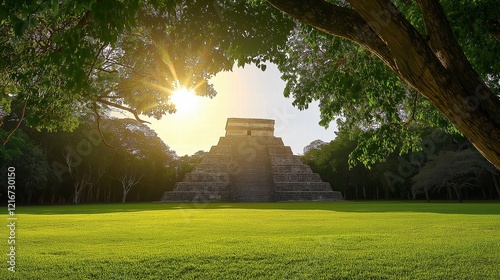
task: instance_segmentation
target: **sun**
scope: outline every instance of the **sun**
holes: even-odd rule
[[[171,102],[175,105],[178,114],[192,114],[198,109],[200,101],[200,97],[196,95],[194,90],[183,87],[180,87],[173,91],[171,98]]]

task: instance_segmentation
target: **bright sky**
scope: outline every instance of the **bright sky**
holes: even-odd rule
[[[225,126],[227,118],[233,117],[275,119],[275,136],[282,138],[285,145],[290,146],[295,154],[302,154],[303,148],[314,140],[319,139],[328,142],[335,138],[335,123],[331,124],[328,130],[318,125],[320,113],[317,104],[312,104],[308,110],[300,111],[292,105],[293,99],[283,97],[283,91],[285,84],[280,78],[280,73],[275,65],[269,65],[264,73],[254,66],[247,65],[244,69],[235,67],[232,72],[222,72],[211,80],[218,94],[212,99],[205,97],[197,97],[189,98],[189,106],[179,105],[175,114],[165,116],[160,120],[144,118],[153,123],[149,126],[155,130],[161,139],[180,156],[192,154],[200,150],[209,151],[212,146],[217,145],[219,138],[225,135]]]

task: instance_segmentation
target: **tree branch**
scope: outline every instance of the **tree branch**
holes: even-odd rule
[[[437,0],[416,0],[417,3],[421,10],[427,34],[429,37],[429,45],[445,68],[462,69],[472,69],[470,64],[454,35],[452,29],[440,2]]]
[[[105,48],[106,44],[102,44],[100,48],[98,50],[95,57],[89,70],[87,74],[87,80],[89,80],[91,74],[99,57],[99,56],[103,50]]]
[[[142,120],[136,111],[130,108],[114,103],[108,101],[100,98],[96,101],[109,106],[110,106],[123,110],[127,111],[133,114],[136,120],[141,123],[146,123],[150,124],[150,122]]]
[[[15,128],[11,131],[7,137],[3,142],[4,147],[5,146],[11,137],[14,133],[20,126],[24,118],[25,114],[25,112],[27,104],[27,100],[25,100],[23,104],[23,108],[22,111],[21,116]]]
[[[391,70],[395,71],[395,64],[391,56],[390,50],[387,46],[376,33],[358,13],[358,12],[352,9],[335,5],[322,0],[266,0],[270,5],[296,19],[328,34],[342,37],[355,42],[365,47],[380,58]]]
[[[417,107],[417,102],[419,94],[416,91],[413,98],[413,102],[412,109],[410,116],[403,122],[399,123],[392,123],[390,124],[395,126],[397,125],[402,126],[406,126],[410,124],[411,122],[415,120],[415,116]]]
[[[376,32],[379,36],[387,45],[390,50],[396,64],[396,73],[413,88],[422,93],[422,81],[431,81],[435,79],[435,75],[445,75],[445,69],[436,57],[420,33],[407,20],[390,0],[373,0],[369,1],[357,0],[348,0],[354,8]]]
[[[114,149],[115,147],[109,144],[106,140],[100,128],[100,119],[101,119],[100,115],[97,110],[97,105],[94,101],[93,108],[96,117],[96,121],[97,129],[99,133],[104,144],[109,147]]]

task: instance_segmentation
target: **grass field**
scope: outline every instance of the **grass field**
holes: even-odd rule
[[[182,204],[131,204],[18,207],[16,235],[16,273],[8,272],[5,260],[0,279],[500,279],[500,203],[414,203],[382,202],[346,202],[342,203]],[[8,231],[4,228],[0,233],[5,237],[2,254],[6,261]]]

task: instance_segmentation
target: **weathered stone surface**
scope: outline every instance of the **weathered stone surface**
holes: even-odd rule
[[[228,173],[206,172],[193,172],[186,174],[184,180],[187,182],[229,182],[230,177]]]
[[[312,172],[311,168],[307,165],[294,165],[291,164],[287,165],[276,165],[272,166],[272,171],[275,173],[312,173]]]
[[[344,199],[339,191],[333,191],[328,183],[322,182],[318,174],[312,173],[310,167],[302,163],[298,157],[293,155],[290,147],[283,145],[282,139],[274,136],[274,120],[233,119],[229,119],[226,128],[226,136],[220,138],[217,146],[213,146],[210,151],[192,173],[187,174],[182,182],[177,183],[173,191],[164,193],[161,201],[214,201],[255,202],[290,201],[339,201]]]
[[[268,145],[269,153],[271,156],[278,155],[288,155],[292,154],[292,151],[290,147],[288,146],[281,146],[275,145],[277,146]]]
[[[275,183],[284,182],[322,182],[320,177],[319,174],[315,173],[274,173],[273,178]]]

